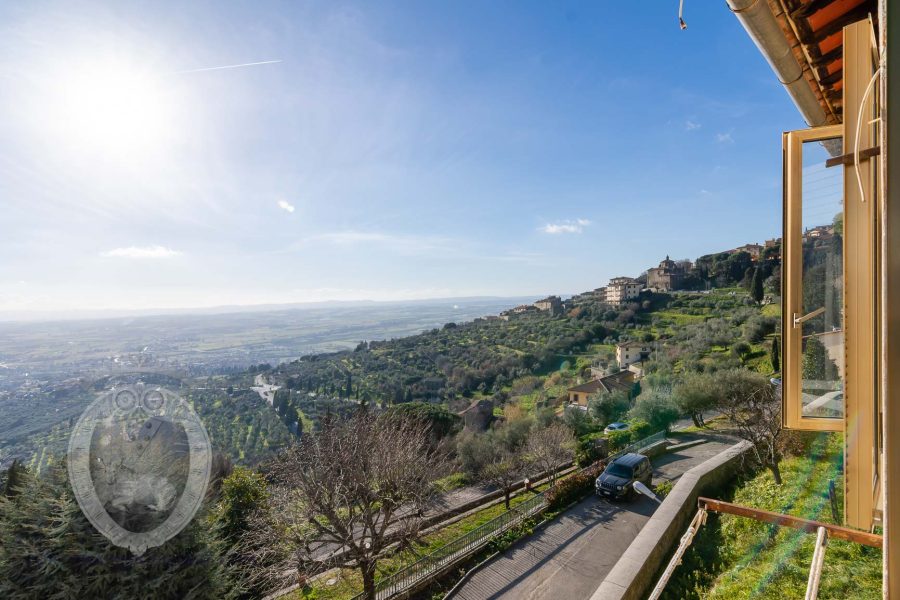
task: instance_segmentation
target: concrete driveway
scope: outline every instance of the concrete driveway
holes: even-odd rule
[[[557,599],[576,600],[590,597],[642,528],[657,506],[652,500],[642,497],[630,502],[610,502],[591,495],[542,529],[482,566],[451,598],[459,600],[528,599]],[[654,460],[654,483],[677,479],[681,474],[731,446],[734,440],[718,438],[699,445],[661,456]]]

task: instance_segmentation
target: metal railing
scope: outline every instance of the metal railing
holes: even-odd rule
[[[388,576],[376,581],[376,600],[386,600],[411,590],[452,564],[485,546],[500,535],[543,511],[547,505],[546,492],[541,492],[520,503],[493,519],[468,532]],[[611,456],[608,461],[629,452],[638,452],[666,438],[665,432],[661,431],[648,437],[633,443]],[[364,594],[356,595],[353,600],[361,600]]]
[[[384,600],[396,596],[413,588],[453,563],[486,545],[498,536],[542,511],[547,505],[545,493],[537,494],[513,507],[499,516],[464,534],[376,583],[376,600]],[[361,599],[364,594],[359,594],[353,600]]]
[[[666,431],[661,431],[637,441],[621,449],[608,457],[608,460],[613,460],[628,453],[638,453],[655,444],[666,439]]]

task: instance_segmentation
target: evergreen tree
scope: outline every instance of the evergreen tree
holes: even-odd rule
[[[254,511],[261,507],[268,496],[266,481],[262,475],[244,467],[236,467],[230,475],[221,481],[220,499],[213,513],[214,518],[219,522],[219,528],[225,540],[234,541],[247,530],[250,518]]]
[[[761,304],[764,296],[763,281],[763,277],[762,270],[757,267],[754,271],[751,286],[751,296],[755,302],[759,305]]]
[[[776,373],[780,371],[780,352],[777,335],[776,337],[773,337],[771,349],[771,360],[773,371]]]
[[[17,493],[17,489],[22,485],[22,481],[24,476],[25,467],[21,465],[18,459],[14,459],[6,473],[4,484],[2,489],[3,495],[8,498],[12,497]]]
[[[816,337],[811,337],[806,340],[806,345],[802,360],[802,378],[809,380],[832,381],[837,379],[837,369],[835,363],[829,358],[825,346]]]
[[[179,534],[161,546],[149,549],[140,556],[135,556],[127,549],[113,545],[91,525],[82,512],[67,481],[64,468],[53,468],[44,478],[26,474],[22,479],[21,493],[12,498],[0,497],[0,597],[8,599],[43,598],[232,598],[235,593],[228,570],[221,559],[222,546],[206,519],[198,516]]]

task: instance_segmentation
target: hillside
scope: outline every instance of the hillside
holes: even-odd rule
[[[598,372],[615,372],[615,343],[625,340],[642,340],[655,349],[644,366],[647,373],[676,374],[686,370],[704,371],[744,366],[766,373],[772,372],[769,336],[775,332],[777,305],[757,307],[742,288],[727,288],[706,292],[644,293],[635,301],[616,308],[600,302],[582,304],[557,317],[544,313],[526,314],[508,321],[498,320],[446,324],[443,328],[392,341],[360,343],[355,350],[306,357],[277,367],[265,375],[288,391],[281,392],[279,403],[299,412],[307,423],[316,421],[324,406],[329,410],[371,402],[383,407],[417,400],[444,404],[457,413],[477,399],[492,398],[496,407],[512,403],[528,411],[544,406],[561,406],[566,388],[591,378],[591,365]]]

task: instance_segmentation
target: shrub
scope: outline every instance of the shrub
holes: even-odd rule
[[[263,505],[268,497],[267,483],[262,475],[246,468],[236,467],[230,475],[222,480],[220,501],[214,512],[215,517],[220,523],[222,533],[228,540],[234,540],[247,529],[250,516]]]
[[[412,402],[391,407],[386,413],[389,417],[396,417],[416,419],[429,427],[432,436],[439,439],[456,434],[462,428],[462,421],[459,416],[438,405],[419,402]]]
[[[656,431],[669,428],[680,416],[679,410],[669,395],[657,390],[652,390],[648,393],[642,394],[637,400],[630,414],[634,418],[646,421]]]
[[[485,466],[491,461],[491,444],[490,440],[486,434],[477,434],[469,432],[464,432],[457,437],[457,453],[461,468],[465,474],[472,478],[477,477]]]
[[[609,446],[610,451],[616,451],[628,445],[632,440],[632,435],[630,430],[620,430],[618,431],[614,431],[608,434]]]
[[[752,343],[758,343],[764,339],[768,334],[774,333],[777,321],[775,317],[760,315],[755,315],[746,321],[743,327],[743,336]]]
[[[665,498],[671,491],[673,487],[673,484],[671,480],[665,480],[660,483],[654,487],[654,492],[657,496],[661,498]]]
[[[586,495],[594,490],[595,481],[602,473],[606,465],[605,461],[598,461],[585,469],[574,474],[569,477],[558,482],[547,492],[547,500],[550,510],[562,508]]]
[[[747,342],[741,341],[735,344],[732,348],[732,352],[733,356],[742,360],[751,353],[752,349],[750,345]]]
[[[642,420],[633,420],[630,424],[631,441],[638,441],[651,435],[657,431],[648,423]]]
[[[602,392],[590,398],[588,404],[590,415],[606,424],[617,421],[625,415],[631,406],[629,395],[627,391],[617,391],[612,393],[606,392]]]
[[[575,461],[579,467],[584,467],[601,458],[600,453],[598,450],[596,441],[604,437],[603,432],[595,432],[581,436],[578,441],[575,456]]]

